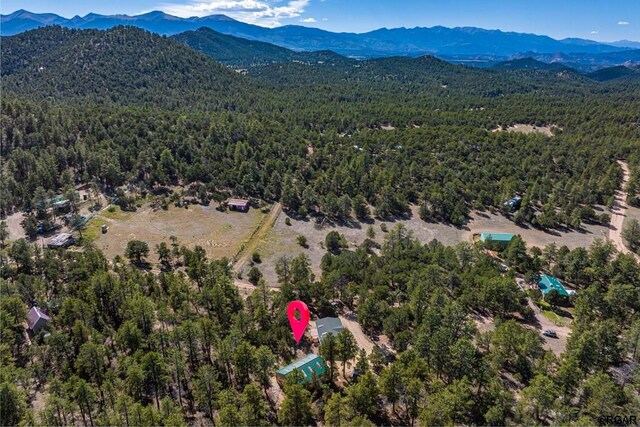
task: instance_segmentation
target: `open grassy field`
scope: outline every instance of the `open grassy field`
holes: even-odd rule
[[[607,238],[608,227],[593,225],[586,225],[583,231],[543,231],[529,227],[524,229],[501,215],[484,212],[472,212],[470,222],[464,227],[460,228],[440,223],[428,223],[419,218],[417,209],[414,205],[411,216],[393,221],[372,220],[368,223],[353,222],[348,224],[326,224],[319,230],[313,220],[298,220],[290,218],[291,225],[286,225],[287,214],[282,213],[271,230],[262,241],[258,248],[263,260],[262,264],[258,267],[262,272],[269,285],[275,285],[277,280],[274,266],[277,259],[284,255],[294,257],[301,253],[305,253],[309,256],[314,273],[318,276],[321,258],[326,252],[324,245],[325,236],[334,229],[343,234],[351,247],[359,245],[365,239],[367,228],[371,225],[376,233],[375,240],[381,243],[384,239],[384,233],[381,229],[381,224],[385,224],[389,230],[397,223],[402,223],[413,232],[414,236],[424,243],[435,239],[447,245],[453,245],[462,241],[470,242],[473,234],[488,231],[520,234],[529,245],[542,247],[554,242],[559,246],[565,245],[570,248],[587,247],[597,238]],[[308,243],[308,248],[301,247],[296,240],[299,235],[306,236]]]
[[[202,246],[210,258],[232,257],[256,227],[263,215],[260,210],[252,209],[247,213],[227,211],[222,213],[211,206],[190,205],[188,209],[170,206],[168,210],[154,210],[146,206],[136,212],[123,212],[118,209],[114,210],[107,209],[96,215],[89,223],[84,232],[109,258],[124,254],[128,241],[136,239],[146,241],[152,250],[151,260],[156,261],[156,256],[153,247],[163,241],[169,244],[171,236],[177,236],[180,244],[192,248],[196,245]],[[106,224],[109,228],[107,234],[102,234],[100,230],[102,224]]]

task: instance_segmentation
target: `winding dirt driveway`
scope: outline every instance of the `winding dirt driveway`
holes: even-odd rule
[[[630,251],[625,245],[621,234],[626,213],[628,206],[626,201],[627,195],[625,188],[629,180],[630,174],[628,164],[623,161],[617,161],[623,171],[623,180],[621,188],[616,191],[614,205],[611,211],[611,218],[609,234],[609,238],[615,246],[619,252],[633,254],[638,261],[640,261],[640,256]]]

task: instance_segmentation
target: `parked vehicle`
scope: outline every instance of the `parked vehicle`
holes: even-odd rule
[[[541,333],[545,336],[553,338],[558,338],[557,332],[554,330],[545,330]]]

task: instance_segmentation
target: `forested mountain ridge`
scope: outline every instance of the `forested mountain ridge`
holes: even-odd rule
[[[252,83],[206,56],[192,50],[175,41],[132,27],[117,27],[108,31],[88,30],[71,30],[59,27],[46,27],[37,30],[2,39],[2,81],[5,94],[17,93],[21,96],[55,100],[80,99],[96,103],[132,103],[177,108],[200,104],[215,108],[231,109],[240,108],[237,101],[250,102]]]
[[[635,67],[635,69],[623,66],[612,67],[604,68],[589,74],[588,75],[589,78],[599,81],[606,81],[625,78],[630,79],[636,79],[640,78],[640,69]]]
[[[525,58],[521,58],[499,63],[493,66],[493,68],[500,69],[523,69],[536,70],[557,71],[555,72],[566,71],[576,72],[569,67],[565,66],[560,63],[545,63],[534,59],[530,57]]]
[[[295,61],[315,63],[332,62],[348,63],[354,61],[330,51],[298,52],[268,43],[250,40],[223,34],[206,27],[202,27],[194,31],[188,31],[171,36],[174,39],[210,56],[221,63],[237,67],[243,66],[245,67]]]
[[[367,200],[381,217],[402,214],[411,202],[425,205],[425,218],[463,224],[471,206],[499,206],[514,193],[529,193],[522,222],[537,220],[533,213],[544,208],[546,214],[537,221],[545,226],[572,225],[594,219],[589,207],[610,202],[621,177],[612,160],[627,157],[633,166],[637,159],[634,105],[638,88],[631,83],[602,84],[577,75],[569,77],[548,72],[485,70],[453,65],[429,56],[418,58],[390,58],[330,64],[290,63],[251,67],[248,76],[241,75],[174,41],[133,28],[120,27],[107,31],[77,30],[49,27],[3,39],[2,52],[8,66],[3,69],[3,152],[8,158],[1,209],[29,206],[38,187],[53,191],[60,187],[60,175],[68,167],[78,179],[95,180],[110,188],[129,182],[150,185],[200,181],[212,192],[226,191],[284,202],[289,209],[303,213],[317,211],[334,216],[342,214],[335,201]],[[556,138],[490,132],[498,126],[520,123],[552,124],[565,129]],[[590,120],[583,120],[585,103],[597,105]],[[307,144],[315,146],[314,156],[308,157]],[[397,128],[390,133],[379,128],[388,125]],[[573,188],[570,195],[562,194],[562,188]],[[614,128],[610,123],[626,123]]]

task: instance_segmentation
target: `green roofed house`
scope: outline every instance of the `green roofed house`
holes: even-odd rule
[[[507,246],[514,236],[514,234],[510,233],[501,233],[485,232],[480,233],[480,241],[484,243],[491,242],[503,246]]]
[[[541,275],[541,276],[538,282],[538,286],[543,295],[547,295],[551,290],[555,290],[561,295],[567,297],[570,295],[569,293],[558,279],[555,277],[547,275]]]
[[[323,358],[318,355],[312,354],[308,354],[308,355],[276,371],[276,378],[280,385],[284,384],[286,377],[296,370],[299,370],[305,376],[299,383],[304,384],[313,379],[313,375],[320,376],[324,374],[327,370],[327,366]]]

